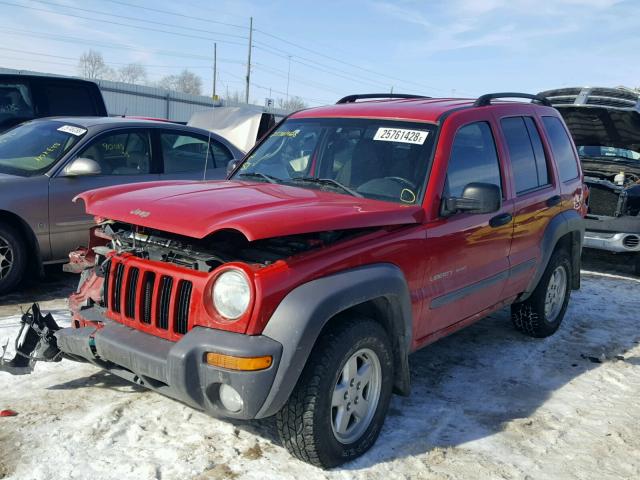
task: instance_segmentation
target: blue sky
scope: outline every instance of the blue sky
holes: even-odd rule
[[[75,75],[78,56],[90,48],[101,52],[112,68],[134,61],[147,66],[150,81],[188,68],[203,77],[205,93],[211,94],[213,43],[218,42],[218,92],[244,92],[249,15],[255,20],[251,98],[261,104],[265,97],[284,97],[290,65],[289,94],[301,96],[309,105],[331,103],[343,95],[360,92],[396,91],[437,96],[473,96],[492,91],[513,91],[536,92],[550,88],[579,85],[640,86],[639,37],[640,0],[483,0],[430,0],[257,1],[153,0],[0,0],[0,66]]]

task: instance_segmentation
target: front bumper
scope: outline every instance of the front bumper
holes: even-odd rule
[[[195,327],[175,343],[122,325],[105,318],[97,307],[81,312],[87,320],[103,322],[104,328],[87,327],[62,329],[55,333],[59,349],[72,359],[85,360],[128,380],[151,389],[215,416],[245,419],[257,418],[257,413],[261,410],[270,391],[276,374],[282,353],[282,344],[265,336],[251,336],[201,327]],[[270,355],[274,360],[269,368],[258,371],[236,371],[208,365],[205,361],[207,351],[242,357]],[[242,409],[238,412],[231,412],[221,404],[218,392],[222,383],[231,386],[239,393],[243,401]]]
[[[629,253],[640,252],[640,235],[633,233],[620,233],[606,232],[586,231],[584,239],[584,247],[588,248],[604,250],[617,253]]]

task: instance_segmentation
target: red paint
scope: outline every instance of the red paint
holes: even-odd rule
[[[291,186],[240,181],[213,181],[209,182],[152,182],[103,188],[89,191],[78,196],[85,202],[89,214],[197,238],[202,238],[218,230],[233,229],[240,231],[250,240],[255,240],[280,236],[329,230],[415,223],[419,223],[424,215],[419,205],[404,205]]]
[[[16,411],[8,409],[4,410],[1,410],[0,413],[0,417],[10,417],[17,416],[18,414]]]
[[[573,181],[560,183],[543,127],[539,128],[550,167],[551,185],[521,196],[516,195],[508,154],[500,128],[500,119],[505,116],[524,115],[533,117],[539,126],[543,115],[561,118],[554,108],[514,102],[497,102],[490,106],[472,107],[472,101],[451,99],[423,99],[347,104],[310,109],[294,114],[294,118],[331,117],[356,117],[431,122],[439,125],[439,134],[423,205],[408,206],[289,186],[235,181],[209,182],[162,182],[119,186],[90,191],[81,195],[90,214],[198,238],[223,229],[236,229],[252,240],[309,232],[350,228],[379,227],[368,233],[268,265],[227,264],[210,273],[197,272],[166,263],[149,261],[130,256],[114,256],[114,262],[123,262],[127,269],[134,267],[155,272],[157,283],[162,274],[193,283],[189,328],[198,325],[254,335],[261,333],[277,306],[290,291],[302,284],[343,270],[374,263],[389,263],[397,266],[404,272],[412,300],[413,330],[412,348],[416,349],[473,322],[513,301],[532,279],[542,253],[540,247],[543,234],[551,218],[562,210],[576,209],[584,214],[585,191],[581,175]],[[476,121],[487,122],[491,126],[503,175],[504,200],[501,210],[487,215],[460,214],[445,218],[440,216],[441,195],[454,136],[460,127]],[[211,301],[211,285],[224,269],[240,267],[252,283],[252,307],[239,321],[229,322],[217,315]],[[533,265],[443,306],[433,305],[434,299],[508,271],[512,267],[533,260]],[[175,341],[180,335],[110,311],[109,317],[134,328]],[[514,221],[502,227],[491,228],[488,220],[499,213],[512,213]],[[563,199],[558,206],[546,207],[546,200],[558,194]]]

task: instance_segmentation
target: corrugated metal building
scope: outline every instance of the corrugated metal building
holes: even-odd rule
[[[210,97],[186,94],[159,88],[104,80],[95,80],[100,87],[106,104],[109,115],[116,116],[124,115],[131,116],[138,116],[169,119],[178,122],[187,122],[195,112],[211,109],[215,106],[237,106],[246,105],[229,102],[214,102]],[[0,67],[0,73],[57,76],[52,74],[22,70],[9,69]],[[255,106],[258,108],[281,115],[285,115],[289,112],[278,109]]]

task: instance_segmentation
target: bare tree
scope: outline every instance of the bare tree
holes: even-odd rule
[[[145,84],[147,79],[147,74],[146,70],[143,65],[136,63],[131,63],[120,68],[117,73],[117,79],[122,82],[134,84]]]
[[[113,78],[114,74],[113,70],[109,67],[106,64],[101,53],[90,49],[88,52],[84,52],[80,57],[78,64],[78,70],[80,75],[86,78],[95,79],[109,79]]]
[[[302,109],[307,107],[307,105],[302,98],[297,96],[293,96],[286,100],[279,98],[278,103],[279,108],[289,111],[294,111]]]
[[[202,90],[202,79],[196,74],[185,69],[178,75],[169,75],[162,78],[158,83],[158,87],[189,94],[200,95]]]

